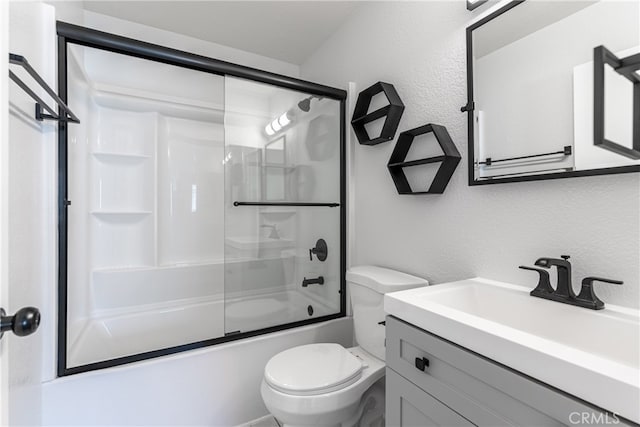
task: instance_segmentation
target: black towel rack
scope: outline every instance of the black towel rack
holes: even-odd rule
[[[36,101],[35,108],[35,117],[37,121],[49,120],[53,120],[65,122],[80,123],[80,121],[64,102],[30,65],[25,57],[20,55],[9,53],[9,63],[22,66],[27,72],[47,93],[57,103],[59,108],[65,114],[62,116],[57,113],[48,105],[30,88],[17,76],[9,69],[9,77],[33,99]],[[49,114],[44,113],[43,110],[46,110]]]
[[[301,207],[338,207],[341,205],[338,203],[322,203],[300,202],[246,202],[236,201],[232,204],[235,206],[278,206]]]
[[[478,162],[479,165],[484,165],[489,166],[495,163],[517,160],[532,158],[540,157],[544,156],[560,154],[567,155],[572,155],[572,146],[564,146],[562,151],[558,151],[538,154],[516,157],[500,159],[493,159],[489,157],[484,160],[486,161]]]

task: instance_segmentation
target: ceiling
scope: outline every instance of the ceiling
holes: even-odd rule
[[[358,1],[156,1],[87,1],[84,2],[84,9],[91,11],[186,35],[300,65],[342,24],[358,5]]]

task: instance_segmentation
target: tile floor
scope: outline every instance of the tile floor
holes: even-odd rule
[[[281,427],[278,421],[272,416],[268,415],[269,416],[262,417],[258,419],[251,421],[248,423],[236,427]]]

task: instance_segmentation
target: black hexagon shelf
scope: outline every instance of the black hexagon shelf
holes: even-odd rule
[[[353,129],[360,144],[365,145],[374,145],[394,139],[403,111],[405,107],[393,85],[382,82],[377,83],[362,91],[358,96],[351,123]],[[367,123],[372,122],[386,116],[380,135],[374,138],[370,137],[365,127]],[[372,98],[376,95],[382,92],[387,97],[389,104],[370,113],[368,113]]]
[[[460,154],[452,140],[448,132],[444,126],[433,124],[428,124],[423,126],[402,132],[399,137],[388,163],[388,168],[399,194],[439,194],[443,193],[461,158]],[[404,173],[403,168],[427,164],[440,162],[441,164],[434,178],[427,191],[413,191]],[[434,157],[409,161],[405,161],[407,155],[415,137],[432,131],[436,139],[443,152],[443,155]]]

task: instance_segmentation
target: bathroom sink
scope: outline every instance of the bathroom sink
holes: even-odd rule
[[[591,310],[529,296],[530,288],[479,278],[467,280],[397,292],[385,295],[384,307],[386,312],[434,334],[603,408],[614,412],[637,423],[640,419],[638,404],[640,400],[640,311],[607,304],[604,310]]]

